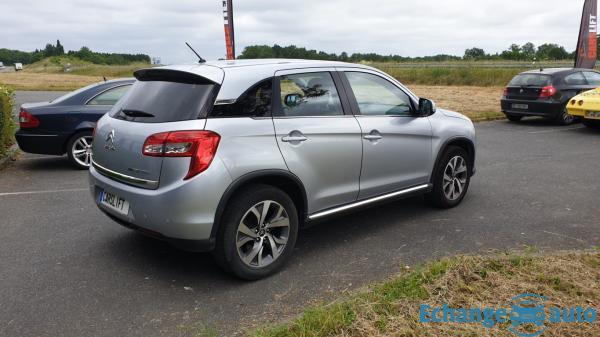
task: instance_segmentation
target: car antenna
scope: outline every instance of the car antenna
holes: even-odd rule
[[[207,61],[201,57],[193,48],[188,42],[185,42],[185,43],[193,53],[197,56],[199,60],[197,61],[200,63],[204,63]]]
[[[107,80],[105,76],[103,76],[103,77],[104,82],[108,81]]]

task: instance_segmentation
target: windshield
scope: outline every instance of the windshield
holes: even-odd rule
[[[152,123],[172,122],[186,120],[197,119],[205,116],[214,102],[216,94],[216,84],[194,84],[164,81],[137,81],[132,87],[130,91],[114,106],[110,113],[111,117],[135,122]]]
[[[539,74],[520,74],[515,77],[510,81],[509,86],[519,86],[543,87],[551,85],[551,76],[547,75]]]

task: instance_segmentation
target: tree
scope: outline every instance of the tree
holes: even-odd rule
[[[472,49],[467,49],[465,50],[464,59],[472,59],[477,60],[485,57],[486,55],[484,50],[480,48],[470,48]]]
[[[64,48],[61,44],[59,40],[57,38],[56,48],[55,46],[56,55],[64,55]]]
[[[521,47],[521,52],[525,58],[530,60],[534,58],[536,55],[536,48],[534,44],[530,42],[528,42]]]
[[[547,44],[539,45],[536,55],[538,59],[543,60],[562,60],[570,58],[570,55],[563,47],[556,44]]]

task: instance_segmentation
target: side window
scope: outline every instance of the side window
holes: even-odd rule
[[[591,72],[589,71],[583,73],[587,81],[591,86],[600,87],[600,74],[595,72]]]
[[[564,80],[567,85],[587,85],[587,83],[586,79],[581,72],[577,72],[566,76]]]
[[[124,85],[109,89],[98,95],[89,101],[86,105],[114,105],[122,97],[126,94],[131,87],[131,85]]]
[[[379,76],[367,73],[357,72],[345,72],[347,78],[357,101],[361,115],[372,116],[383,115],[406,116],[411,116],[412,106],[410,97],[398,87],[387,80]]]
[[[256,84],[239,97],[234,104],[220,105],[215,105],[210,115],[213,117],[267,117],[271,115],[272,89],[272,79],[268,79]]]
[[[283,116],[293,117],[308,116],[332,116],[343,115],[343,111],[339,95],[330,72],[318,72],[314,73],[297,74],[281,76],[280,81],[280,87],[281,97],[279,114]]]

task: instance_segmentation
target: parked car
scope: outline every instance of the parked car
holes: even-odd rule
[[[19,121],[20,128],[16,134],[16,139],[21,150],[30,153],[53,155],[62,155],[67,154],[68,158],[75,167],[81,169],[86,169],[90,166],[91,158],[91,146],[92,132],[98,119],[108,111],[129,89],[134,81],[133,79],[121,79],[97,83],[67,94],[50,102],[34,103],[27,103],[20,106]]]
[[[585,92],[572,98],[567,106],[569,113],[574,116],[581,118],[584,125],[591,128],[600,128],[600,87],[593,90]]]
[[[568,113],[566,106],[573,97],[580,93],[600,86],[600,73],[595,70],[586,69],[548,68],[550,69],[535,70],[524,72],[514,77],[505,89],[501,101],[501,109],[509,120],[515,122],[519,121],[526,116],[539,116],[553,121],[560,125],[568,125],[574,122],[574,117]]]
[[[23,70],[23,66],[22,63],[14,63],[14,67],[15,71],[19,71]]]
[[[436,108],[432,101],[418,97],[389,75],[368,66],[337,62],[293,60],[247,60],[243,61],[218,61],[188,66],[171,66],[135,71],[137,80],[128,95],[99,120],[93,144],[93,161],[90,170],[91,192],[100,210],[118,223],[187,250],[198,251],[212,250],[217,263],[226,270],[244,279],[258,279],[276,272],[292,254],[300,226],[352,210],[401,197],[423,194],[436,206],[446,208],[457,206],[466,194],[475,166],[475,134],[472,122],[461,114]]]
[[[0,70],[6,69],[5,68],[5,67],[3,63],[4,62],[0,62]]]

